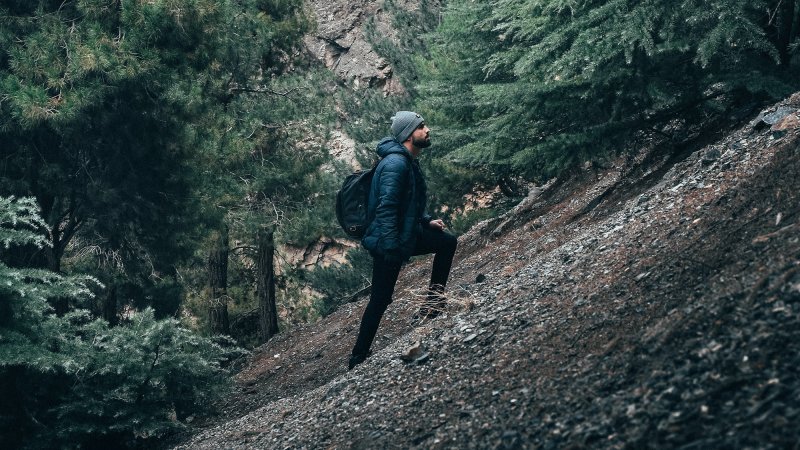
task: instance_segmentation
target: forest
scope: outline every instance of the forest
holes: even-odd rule
[[[189,426],[228,393],[232,375],[249,351],[294,325],[315,322],[368,287],[370,258],[354,244],[345,263],[310,269],[288,262],[285,250],[348,241],[334,218],[333,201],[343,177],[353,169],[330,155],[331,134],[341,131],[353,139],[360,164],[372,164],[374,143],[388,132],[387,119],[400,108],[418,111],[433,128],[434,151],[422,156],[435,210],[457,234],[510,209],[533,186],[587,165],[600,167],[647,144],[667,156],[703,139],[714,124],[746,119],[764,105],[800,90],[800,3],[795,0],[475,0],[421,1],[414,9],[394,0],[383,0],[396,34],[388,37],[367,26],[374,50],[391,63],[404,89],[398,96],[346,85],[308,53],[302,39],[318,25],[301,0],[1,0],[0,5],[0,387],[0,447],[7,448],[143,446]],[[495,190],[501,195],[486,208],[469,207],[469,198]]]

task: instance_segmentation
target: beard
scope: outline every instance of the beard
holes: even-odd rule
[[[426,148],[430,146],[431,142],[430,137],[427,137],[423,139],[417,139],[413,137],[412,138],[412,145],[413,145],[417,148]]]

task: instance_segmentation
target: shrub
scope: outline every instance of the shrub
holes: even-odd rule
[[[93,318],[87,310],[78,308],[61,316],[54,314],[49,302],[57,298],[68,298],[71,304],[84,305],[93,296],[89,287],[100,283],[90,277],[70,277],[43,270],[9,267],[0,256],[0,408],[0,448],[124,445],[131,446],[139,440],[162,436],[171,429],[184,426],[190,416],[208,410],[214,398],[224,393],[229,380],[222,364],[237,351],[221,343],[197,336],[182,327],[173,319],[157,320],[152,309],[130,314],[123,326],[111,327],[107,322]],[[33,199],[0,198],[0,239],[7,250],[15,246],[32,245],[40,248],[51,243],[38,232],[42,223]]]

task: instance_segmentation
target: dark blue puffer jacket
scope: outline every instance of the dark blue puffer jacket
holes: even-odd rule
[[[361,242],[364,247],[374,256],[381,256],[388,260],[399,261],[406,261],[413,252],[418,234],[422,231],[422,226],[428,226],[431,218],[426,211],[426,194],[427,189],[424,178],[417,161],[404,146],[390,136],[380,141],[377,147],[377,153],[382,159],[377,166],[372,182],[367,212],[371,221]]]

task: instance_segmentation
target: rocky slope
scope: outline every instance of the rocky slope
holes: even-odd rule
[[[719,448],[796,448],[800,439],[800,378],[800,157],[800,93],[708,146],[681,154],[644,151],[635,159],[601,171],[588,170],[537,189],[508,216],[480,224],[462,238],[450,287],[451,302],[446,314],[428,323],[412,323],[417,290],[424,286],[431,260],[416,261],[403,270],[395,298],[381,326],[372,357],[352,371],[346,371],[346,357],[354,341],[365,300],[351,304],[318,323],[293,330],[259,349],[237,379],[237,390],[214,423],[178,447],[183,448]]]

